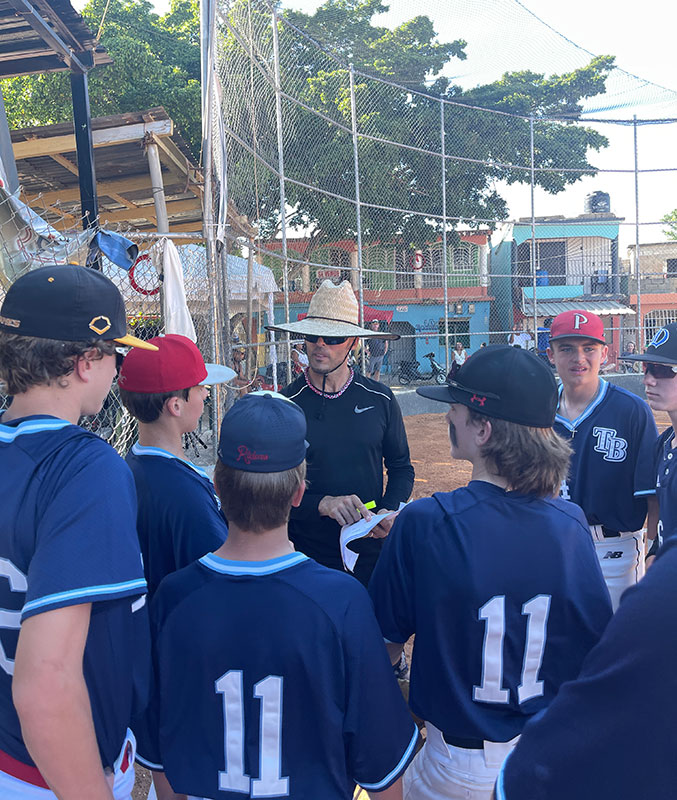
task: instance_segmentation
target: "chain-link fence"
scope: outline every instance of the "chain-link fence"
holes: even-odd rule
[[[245,237],[235,225],[226,234],[227,249],[269,268],[282,291],[275,295],[274,319],[295,321],[322,280],[349,280],[359,297],[362,317],[402,336],[390,346],[380,379],[399,384],[430,380],[485,344],[509,342],[534,349],[546,359],[550,320],[559,312],[573,307],[595,312],[604,318],[609,344],[607,371],[625,371],[622,353],[645,347],[658,325],[677,319],[677,243],[664,236],[665,223],[642,213],[643,201],[663,192],[669,206],[676,168],[656,163],[655,135],[674,138],[676,120],[600,120],[560,119],[490,111],[427,94],[354,69],[335,45],[315,41],[264,0],[222,0],[217,13],[216,102],[211,110],[225,136],[219,188],[227,194],[230,212],[252,228]],[[247,325],[262,340],[262,321],[249,312]],[[606,140],[613,140],[616,163],[607,164]],[[632,213],[613,213],[620,205]]]

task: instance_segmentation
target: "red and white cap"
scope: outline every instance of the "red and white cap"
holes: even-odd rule
[[[604,335],[604,325],[602,319],[594,313],[583,310],[571,310],[558,314],[552,322],[550,330],[550,341],[574,337],[591,339],[606,345]]]
[[[151,394],[177,391],[199,385],[211,385],[227,382],[236,376],[235,371],[225,366],[205,362],[196,345],[187,337],[176,334],[167,334],[147,340],[157,347],[157,351],[141,350],[132,350],[124,358],[118,380],[119,387],[126,391]]]

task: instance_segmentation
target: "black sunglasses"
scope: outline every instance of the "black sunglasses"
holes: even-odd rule
[[[643,362],[643,369],[645,374],[651,374],[657,379],[674,379],[677,375],[677,367],[667,364],[661,364],[653,362]]]
[[[350,337],[340,337],[308,335],[304,335],[305,341],[315,344],[321,338],[326,345],[333,346],[342,344],[346,342]]]

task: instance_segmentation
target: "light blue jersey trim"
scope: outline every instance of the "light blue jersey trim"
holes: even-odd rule
[[[361,787],[368,791],[371,790],[377,791],[388,786],[388,784],[397,778],[407,763],[418,741],[419,735],[418,727],[414,726],[414,734],[404,754],[396,766],[387,776],[377,783],[369,784],[360,782]]]
[[[2,417],[0,417],[0,442],[11,443],[18,437],[24,435],[59,430],[72,425],[70,421],[59,419],[38,419],[25,421],[16,426],[7,425],[2,423]]]
[[[143,766],[148,769],[155,771],[160,771],[164,772],[164,768],[162,764],[157,764],[146,759],[145,759],[137,752],[135,756],[135,760]]]
[[[187,459],[183,459],[163,449],[155,447],[148,447],[142,446],[137,442],[132,446],[131,451],[134,455],[141,456],[156,456],[176,460],[184,464],[211,483],[211,480],[208,475],[204,470],[197,466]]]
[[[568,431],[574,431],[585,419],[591,415],[594,410],[603,400],[609,388],[609,384],[603,379],[599,378],[600,387],[595,397],[579,417],[572,421],[556,413],[555,421],[561,423]],[[564,384],[560,384],[558,392],[558,409],[559,407]]]
[[[646,496],[651,496],[656,494],[656,493],[655,489],[652,489],[648,490],[643,490],[634,492],[633,496],[637,497]]]
[[[269,560],[253,562],[227,560],[210,553],[199,559],[200,563],[213,571],[230,575],[266,575],[276,573],[301,563],[310,559],[302,553],[294,553]]]
[[[86,597],[111,595],[123,592],[130,592],[138,589],[142,594],[147,588],[145,579],[137,579],[120,583],[100,586],[93,586],[61,592],[46,596],[29,602],[24,605],[21,612],[23,614],[34,609],[67,601]]]

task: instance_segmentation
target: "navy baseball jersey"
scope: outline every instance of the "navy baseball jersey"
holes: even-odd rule
[[[552,428],[572,445],[574,452],[567,481],[562,486],[560,497],[575,503],[583,509],[589,524],[603,526],[613,533],[641,530],[647,513],[646,497],[655,494],[654,458],[657,429],[649,406],[642,399],[623,389],[600,379],[600,390],[592,402],[578,418],[571,421],[557,414]]]
[[[587,525],[580,509],[559,499],[547,500],[504,490],[484,481],[472,481],[467,487],[414,502],[401,511],[384,546],[369,586],[383,636],[393,642],[405,642],[415,633],[409,701],[412,711],[451,737],[504,742],[519,734],[526,720],[550,702],[563,682],[576,676],[585,656],[598,640],[613,612]]]
[[[636,800],[661,800],[674,797],[677,784],[677,761],[674,756],[675,720],[677,716],[677,561],[677,538],[669,540],[644,578],[624,593],[618,609],[598,644],[589,654],[577,680],[565,684],[547,711],[527,724],[516,748],[504,764],[497,786],[497,800],[599,800],[625,798]]]
[[[112,765],[120,752],[135,703],[142,703],[143,666],[150,667],[147,610],[144,606],[146,588],[135,527],[136,500],[132,474],[114,450],[100,438],[64,420],[48,416],[31,416],[0,424],[0,605],[3,614],[0,629],[0,749],[23,763],[34,765],[23,742],[11,695],[16,647],[22,622],[33,615],[73,605],[93,603],[83,665],[103,766]]]
[[[227,525],[212,483],[206,472],[190,462],[157,447],[143,447],[136,442],[127,457],[127,462],[133,474],[138,498],[137,528],[148,586],[148,593],[151,598],[165,576],[191,563],[203,555],[217,549],[227,537]]]
[[[661,435],[658,440],[656,450],[656,493],[658,498],[660,515],[658,533],[663,541],[677,534],[677,483],[675,479],[677,472],[677,449],[673,449],[675,444],[673,427],[669,427]]]
[[[159,718],[159,737],[139,735],[140,763],[163,768],[174,790],[206,798],[287,797],[295,799],[350,800],[356,783],[375,791],[386,788],[400,776],[413,756],[418,734],[394,677],[366,590],[351,577],[316,564],[301,553],[259,562],[228,561],[211,554],[165,579],[156,594],[151,608],[156,686],[152,717]]]

